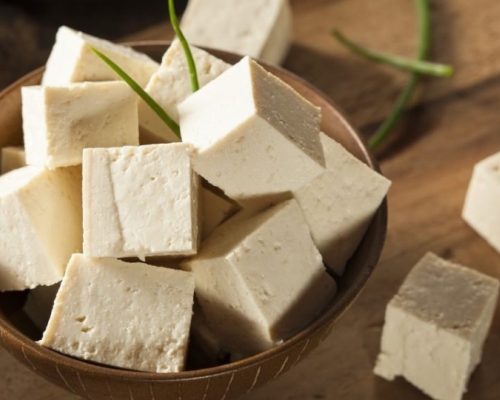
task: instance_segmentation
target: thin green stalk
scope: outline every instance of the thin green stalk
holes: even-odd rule
[[[169,127],[180,140],[182,140],[179,126],[148,93],[144,91],[140,85],[123,70],[116,64],[110,59],[98,50],[92,47],[91,46],[91,50],[123,79],[148,105]]]
[[[399,120],[411,98],[414,91],[420,79],[421,75],[417,72],[412,72],[406,87],[400,95],[395,104],[392,111],[383,123],[369,140],[369,145],[372,149],[376,149],[381,144],[385,141]],[[429,51],[431,39],[430,13],[428,0],[415,0],[415,4],[418,18],[419,40],[417,55],[417,60],[425,60]]]
[[[191,81],[192,91],[193,93],[199,90],[199,84],[197,72],[196,67],[190,48],[184,35],[179,25],[175,9],[174,0],[168,0],[169,12],[170,20],[173,28],[183,48],[186,58],[189,70]]]
[[[387,64],[401,69],[439,77],[448,77],[454,74],[453,67],[443,64],[405,58],[381,52],[371,50],[364,48],[350,40],[337,30],[333,30],[332,35],[342,44],[355,53],[372,61]]]

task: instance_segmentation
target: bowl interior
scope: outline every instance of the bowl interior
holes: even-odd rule
[[[229,373],[234,375],[235,371],[243,371],[258,368],[257,377],[254,382],[249,378],[251,388],[289,369],[291,362],[287,365],[291,352],[299,352],[298,360],[309,351],[308,344],[312,349],[311,337],[318,336],[317,345],[360,292],[377,263],[385,238],[387,219],[387,208],[385,200],[375,216],[364,238],[353,256],[348,263],[344,275],[336,278],[338,285],[338,293],[335,299],[312,324],[298,334],[287,340],[281,345],[249,358],[229,364],[171,374],[158,374],[118,370],[73,359],[41,347],[33,341],[40,338],[40,333],[21,310],[27,293],[0,293],[0,336],[2,343],[13,355],[40,374],[65,388],[72,379],[62,374],[75,372],[80,380],[87,375],[97,382],[101,377],[113,386],[122,382],[173,382],[212,379]],[[277,67],[264,66],[269,70],[282,79],[314,104],[322,108],[322,131],[342,144],[355,156],[377,170],[377,165],[359,136],[330,99],[298,77]],[[0,94],[0,146],[22,145],[21,97],[19,87],[38,84],[44,69],[39,69],[19,80]],[[150,42],[132,43],[135,48],[160,61],[169,43]],[[277,359],[286,361],[278,372],[265,377],[265,364]],[[231,63],[236,62],[242,57],[220,51],[209,50],[215,55]],[[70,386],[75,393],[79,391]],[[55,364],[57,373],[53,370]],[[80,391],[84,396],[86,391]]]

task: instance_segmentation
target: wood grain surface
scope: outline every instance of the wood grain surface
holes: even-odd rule
[[[433,251],[442,256],[500,278],[500,256],[464,223],[460,215],[473,164],[500,149],[500,2],[492,0],[435,0],[432,4],[434,34],[433,59],[455,65],[456,75],[451,79],[426,79],[414,104],[397,133],[397,139],[379,153],[382,170],[394,183],[389,194],[389,222],[387,242],[378,268],[362,294],[342,319],[327,340],[310,356],[282,377],[246,396],[245,400],[297,399],[388,400],[425,400],[426,396],[401,379],[389,383],[373,375],[372,370],[378,351],[385,307],[410,269],[425,252]],[[409,56],[415,52],[416,30],[413,2],[409,0],[297,0],[293,3],[295,40],[285,67],[313,83],[336,101],[347,113],[364,134],[369,134],[389,111],[394,99],[408,78],[408,74],[369,63],[346,52],[329,35],[330,28],[336,27],[360,43],[383,50]],[[0,349],[0,398],[19,400],[67,400],[76,398],[35,377]],[[498,310],[484,349],[483,361],[472,377],[465,400],[498,400],[500,396],[500,310]],[[158,25],[127,36],[127,38],[155,39],[172,37],[168,25]],[[9,71],[9,77],[15,77],[15,72]]]

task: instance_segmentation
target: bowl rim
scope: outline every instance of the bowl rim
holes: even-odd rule
[[[19,346],[24,356],[35,372],[36,369],[26,354],[26,349],[38,358],[48,360],[56,364],[56,369],[60,366],[84,371],[93,375],[120,380],[149,382],[172,381],[186,381],[217,376],[260,365],[265,361],[280,357],[286,352],[306,341],[301,351],[303,354],[309,342],[308,338],[331,321],[334,325],[342,315],[350,308],[356,299],[364,289],[365,285],[378,263],[386,238],[388,209],[385,197],[372,220],[370,226],[377,224],[377,239],[374,243],[373,250],[365,268],[353,281],[340,301],[335,300],[310,324],[299,332],[283,342],[255,355],[223,365],[171,373],[162,373],[128,370],[94,363],[72,357],[44,347],[28,337],[2,318],[0,318],[0,339],[4,348],[11,352],[10,347]],[[374,170],[380,173],[380,168],[374,156],[368,147],[367,143],[350,122],[344,112],[329,96],[299,76],[279,66],[272,65],[256,60],[271,72],[277,71],[295,80],[319,97],[329,106],[336,116],[339,122],[350,134],[367,163]],[[42,66],[21,77],[0,92],[0,102],[12,92],[17,90],[26,82],[41,74],[46,67]],[[163,46],[167,47],[173,42],[166,40],[140,40],[122,42],[121,44],[133,47]],[[236,54],[215,49],[202,47],[215,56],[242,57]]]

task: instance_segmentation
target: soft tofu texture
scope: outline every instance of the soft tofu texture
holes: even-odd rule
[[[202,239],[207,238],[212,233],[214,229],[227,219],[238,211],[238,206],[227,198],[220,194],[215,193],[212,189],[201,186],[200,189],[201,222],[202,228]]]
[[[90,147],[105,147],[131,145],[138,145],[139,139],[137,95],[123,82],[91,82],[87,83],[77,83],[62,87],[35,86],[22,88],[22,107],[24,138],[26,154],[26,160],[29,165],[45,166],[51,169],[58,167],[82,164],[82,149]]]
[[[462,214],[463,219],[500,254],[500,152],[491,156],[480,162],[475,166],[471,181],[468,189]]]
[[[194,280],[189,273],[157,267],[141,263],[128,263],[108,258],[88,259],[76,253],[70,260],[67,271],[55,301],[54,308],[40,344],[58,351],[75,357],[121,368],[162,373],[182,371],[184,369],[193,304]]]
[[[60,283],[49,286],[39,286],[29,292],[23,310],[28,316],[42,332],[46,329],[52,310],[57,293],[60,287]]]
[[[61,281],[68,261],[72,253],[82,250],[81,169],[77,167],[60,169],[52,171],[34,167],[25,167],[10,172],[0,177],[0,291],[23,290],[42,285],[51,285]]]
[[[175,40],[163,56],[161,66],[153,75],[146,86],[145,90],[167,113],[175,122],[179,123],[179,114],[176,107],[192,93],[190,75],[185,54],[179,41]],[[140,134],[149,142],[176,142],[180,140],[146,103],[139,102],[139,118],[141,129],[146,132]],[[204,51],[193,46],[189,46],[196,66],[200,88],[204,86],[228,69],[230,65]]]
[[[50,54],[42,80],[42,85],[53,86],[66,85],[70,83],[90,81],[112,81],[120,79],[113,70],[91,51],[91,46],[103,53],[118,65],[142,87],[146,85],[151,76],[158,69],[159,64],[144,54],[134,51],[132,48],[115,44],[63,26],[57,31],[56,42]]]
[[[344,271],[345,265],[358,246],[376,211],[385,197],[390,185],[390,181],[353,156],[338,143],[322,132],[320,138],[324,150],[326,165],[326,171],[321,175],[298,190],[294,195],[300,206],[310,228],[313,239],[323,257],[324,262],[340,276]]]
[[[250,198],[271,196],[296,190],[325,171],[324,156],[319,137],[320,109],[314,106],[282,81],[266,71],[254,61],[246,57],[179,105],[180,125],[184,142],[192,143],[196,150],[193,168],[213,185],[222,189],[227,196],[242,203]]]
[[[1,153],[0,158],[1,162],[0,167],[0,174],[4,174],[13,170],[26,166],[25,153],[23,147],[19,147],[5,147],[1,149]]]
[[[385,325],[383,330],[381,350],[375,369],[376,374],[392,381],[397,376],[402,376],[431,397],[437,400],[459,400],[466,391],[469,378],[474,369],[480,362],[483,345],[492,321],[498,298],[499,281],[468,268],[441,259],[432,253],[427,253],[412,270],[396,295],[387,306]]]
[[[84,150],[83,163],[83,200],[84,254],[88,257],[138,257],[168,255],[190,255],[196,253],[198,246],[198,192],[199,178],[193,170],[191,160],[192,146],[184,143],[174,143],[143,146]]]
[[[326,272],[319,253],[313,244],[308,227],[297,203],[292,199],[248,219],[230,220],[218,227],[204,243],[199,254],[183,263],[183,268],[193,272],[196,283],[196,296],[206,318],[210,321],[219,340],[234,359],[250,356],[271,347],[301,330],[316,317],[332,299],[336,292],[336,283]]]
[[[213,0],[190,0],[181,22],[181,27],[184,33],[191,43],[211,48],[215,48],[253,57],[272,64],[280,64],[285,59],[292,40],[292,11],[288,0],[263,0],[241,1]]]

